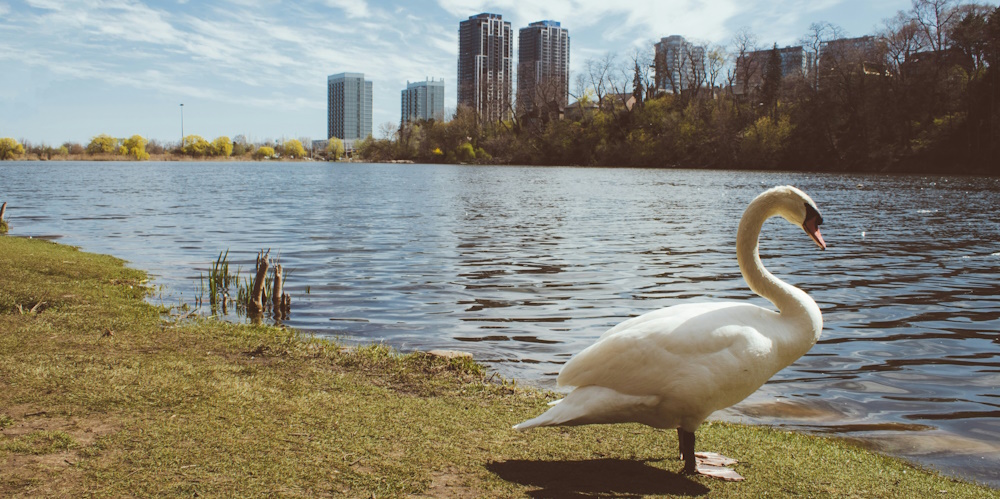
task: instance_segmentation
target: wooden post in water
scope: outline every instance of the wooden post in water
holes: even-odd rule
[[[248,305],[248,309],[251,316],[259,317],[264,310],[262,294],[263,296],[264,283],[269,265],[268,261],[269,249],[266,253],[262,249],[257,256],[256,267],[256,274],[253,281],[251,293]]]
[[[0,220],[3,220],[4,215],[6,208],[7,202],[3,202],[1,206],[0,204]]]

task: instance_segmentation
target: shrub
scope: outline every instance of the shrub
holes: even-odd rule
[[[89,154],[112,153],[116,151],[117,140],[116,139],[105,134],[101,134],[92,138],[85,151]]]
[[[11,138],[0,138],[0,160],[14,159],[24,154],[24,146]]]
[[[213,141],[211,145],[211,151],[212,155],[217,156],[228,157],[233,154],[234,147],[232,141],[226,136],[220,136]]]
[[[275,153],[274,149],[269,146],[262,146],[253,153],[253,157],[256,159],[269,159],[274,157]]]

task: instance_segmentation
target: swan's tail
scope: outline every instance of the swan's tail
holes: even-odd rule
[[[554,409],[550,409],[538,417],[523,422],[513,426],[512,428],[521,431],[525,431],[529,429],[541,426],[548,426],[557,425],[559,424],[554,422],[552,415]],[[560,399],[549,403],[548,406],[557,406],[564,399]]]
[[[575,389],[564,399],[550,403],[551,408],[541,415],[514,426],[514,429],[522,431],[541,426],[566,426],[637,421],[641,423],[645,420],[644,416],[659,402],[656,396],[644,396],[626,395],[609,388],[594,386],[588,386]]]

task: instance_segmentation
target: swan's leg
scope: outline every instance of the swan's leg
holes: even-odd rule
[[[684,474],[698,474],[694,448],[695,446],[695,436],[694,432],[688,432],[678,427],[678,436],[681,458],[685,461]]]

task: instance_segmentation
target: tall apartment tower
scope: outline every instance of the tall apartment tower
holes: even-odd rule
[[[364,79],[364,73],[341,73],[328,76],[328,137],[336,137],[342,139],[345,143],[345,147],[351,148],[354,141],[366,138],[372,134],[372,82]]]
[[[657,90],[677,94],[684,90],[700,86],[705,83],[706,75],[704,63],[704,47],[690,43],[681,36],[673,35],[662,39],[655,45],[655,82]]]
[[[564,111],[568,103],[569,85],[569,69],[570,41],[568,30],[562,28],[559,22],[546,20],[532,23],[527,27],[519,30],[517,105],[518,115],[535,115],[541,112],[558,113]]]
[[[459,29],[458,89],[458,105],[468,107],[474,110],[483,122],[506,120],[510,118],[513,77],[512,64],[513,38],[510,23],[502,20],[502,16],[498,14],[482,13],[461,22]]]
[[[444,80],[436,80],[428,78],[424,81],[412,82],[407,82],[407,88],[401,92],[401,123],[405,124],[413,121],[434,119],[439,122],[444,121]]]

